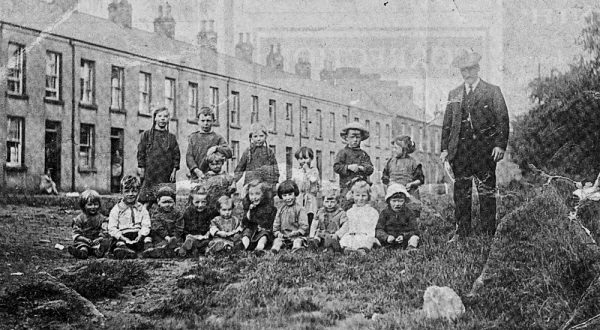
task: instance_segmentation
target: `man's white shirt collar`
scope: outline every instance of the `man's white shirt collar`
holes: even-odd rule
[[[474,91],[479,83],[481,79],[480,78],[479,76],[476,81],[472,84],[470,85],[465,82],[464,84],[465,88],[465,89],[468,93],[469,89],[469,85],[470,86],[472,87],[472,91]]]

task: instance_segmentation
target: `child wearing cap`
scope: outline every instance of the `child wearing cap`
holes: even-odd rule
[[[336,234],[347,221],[348,219],[346,212],[339,206],[339,189],[332,187],[324,187],[321,191],[323,198],[323,206],[318,210],[310,228],[310,233],[308,243],[312,249],[316,249],[320,247],[333,249],[335,251],[340,251],[341,249],[338,236]]]
[[[267,184],[273,190],[279,179],[279,173],[278,164],[273,151],[268,146],[266,141],[267,135],[267,129],[261,124],[255,123],[251,125],[249,135],[250,143],[250,147],[243,152],[239,162],[235,170],[234,182],[238,182],[245,173],[244,186],[254,180],[258,180]]]
[[[403,185],[411,196],[411,200],[408,206],[414,211],[417,218],[420,216],[420,196],[418,187],[423,184],[425,179],[423,174],[422,165],[417,162],[414,158],[409,155],[415,151],[415,144],[409,136],[398,136],[393,139],[391,143],[393,147],[392,151],[393,155],[387,162],[383,170],[382,177],[382,182],[387,185],[394,184],[398,184]]]
[[[142,256],[146,258],[175,257],[174,251],[183,232],[184,224],[182,213],[175,208],[176,200],[176,193],[171,187],[162,187],[156,193],[156,198],[158,207],[154,209],[151,215],[151,226],[150,237],[153,247],[143,251]]]
[[[355,178],[362,177],[367,180],[374,171],[374,168],[369,155],[365,151],[360,148],[361,142],[369,138],[370,133],[363,125],[357,122],[352,122],[345,126],[341,131],[340,135],[348,144],[341,150],[337,153],[333,167],[335,173],[339,174],[339,184],[341,192],[343,198],[349,190],[348,184]],[[352,203],[345,202],[343,208],[347,210]]]
[[[379,213],[369,204],[370,196],[370,185],[364,178],[358,177],[351,181],[350,186],[352,197],[354,201],[354,205],[347,212],[348,219],[336,233],[336,235],[339,239],[340,246],[351,251],[357,251],[364,254],[375,245],[380,245],[375,236],[375,230],[379,217]]]
[[[389,186],[386,196],[386,203],[389,206],[380,213],[376,228],[376,237],[382,245],[387,246],[413,249],[417,248],[419,241],[419,230],[415,214],[406,205],[410,198],[409,194],[405,187],[399,184],[393,184]]]

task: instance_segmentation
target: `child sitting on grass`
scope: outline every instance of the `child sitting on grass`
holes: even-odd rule
[[[369,204],[370,196],[370,185],[364,178],[358,177],[350,182],[351,194],[355,204],[347,212],[348,221],[345,222],[337,233],[341,247],[353,251],[357,251],[364,254],[375,245],[379,243],[375,237],[375,229],[380,214]]]
[[[296,199],[299,194],[299,189],[296,183],[291,180],[286,180],[279,185],[277,192],[279,198],[283,200],[284,204],[277,213],[273,226],[273,230],[275,238],[271,251],[277,254],[282,247],[292,247],[292,252],[304,247],[306,240],[306,234],[309,228],[308,219],[305,209],[296,203]]]
[[[74,218],[72,222],[73,238],[74,244],[68,247],[68,252],[75,257],[81,259],[86,259],[92,252],[95,257],[102,258],[109,248],[111,241],[107,231],[107,218],[98,212],[101,205],[100,195],[94,190],[87,189],[79,196],[79,205],[82,211],[79,215]]]
[[[393,184],[389,186],[386,196],[386,202],[389,206],[381,212],[376,228],[376,237],[383,246],[398,247],[412,249],[416,249],[419,242],[419,232],[415,214],[406,206],[411,197],[405,187],[399,184]]]
[[[220,146],[218,147],[214,147],[209,150],[206,157],[209,169],[206,173],[204,179],[204,183],[207,189],[207,205],[211,212],[218,215],[219,209],[216,201],[222,196],[226,196],[231,197],[236,190],[233,176],[225,171],[223,171],[223,165],[225,164],[226,158],[224,148]]]
[[[334,251],[342,251],[336,234],[340,229],[348,220],[346,212],[338,205],[339,197],[339,190],[332,187],[322,189],[323,205],[317,212],[310,229],[310,238],[308,242],[309,246],[313,249],[316,249],[322,247],[326,249],[330,248]]]
[[[233,199],[227,196],[222,196],[217,200],[217,204],[219,211],[219,216],[215,217],[211,222],[210,233],[213,238],[208,245],[208,250],[212,253],[217,253],[223,251],[231,251],[240,247],[241,243],[242,229],[240,220],[233,215],[234,204]]]
[[[247,187],[247,192],[243,200],[244,214],[242,221],[242,225],[244,228],[242,240],[243,245],[246,250],[254,248],[259,254],[263,253],[268,243],[273,241],[273,223],[277,213],[277,208],[272,205],[273,203],[271,196],[271,188],[269,184],[256,180],[252,180]]]
[[[147,249],[142,253],[142,257],[149,258],[175,257],[174,251],[177,246],[178,241],[183,231],[183,220],[181,212],[175,208],[176,200],[176,193],[171,187],[162,187],[156,193],[157,205],[159,206],[153,210],[151,217],[151,226],[150,237],[154,248]]]
[[[143,249],[152,247],[151,240],[148,236],[151,226],[149,214],[144,205],[138,202],[137,198],[140,191],[140,181],[136,176],[127,175],[122,178],[121,183],[122,198],[120,202],[115,205],[110,212],[108,223],[108,231],[110,235],[117,242],[113,251],[114,257],[118,259],[127,259],[136,257],[136,251],[142,251]]]
[[[342,208],[347,211],[352,205],[352,201],[346,198],[347,193],[350,189],[349,183],[355,178],[362,177],[367,180],[374,171],[373,165],[367,152],[361,149],[361,142],[369,138],[369,131],[361,124],[357,122],[352,122],[345,126],[341,131],[340,135],[347,143],[346,147],[339,151],[335,158],[335,162],[333,166],[334,172],[339,175],[339,184],[343,201]]]
[[[196,256],[201,253],[205,252],[210,236],[209,232],[211,221],[216,215],[207,208],[207,189],[203,184],[193,187],[189,194],[188,202],[188,206],[184,212],[183,217],[184,229],[183,227],[182,239],[185,240],[182,246],[177,251],[180,257],[185,257],[191,255]]]

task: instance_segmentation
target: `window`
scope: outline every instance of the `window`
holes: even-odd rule
[[[286,113],[287,133],[289,134],[293,134],[293,106],[291,103],[287,103],[286,106]]]
[[[80,131],[80,140],[79,165],[80,169],[89,170],[94,168],[94,144],[95,140],[94,133],[94,126],[87,124],[81,124]]]
[[[232,169],[229,171],[235,170],[236,166],[237,167],[240,156],[240,146],[239,141],[235,141],[233,140],[231,141],[232,151],[232,159],[231,163]]]
[[[354,122],[360,122],[360,121],[359,117],[355,117],[354,120]]]
[[[435,151],[436,153],[440,153],[441,151],[440,131],[436,131],[435,136],[436,136],[435,141]]]
[[[335,114],[334,112],[330,112],[330,124],[331,135],[330,137],[331,141],[335,141],[336,134],[335,123]]]
[[[375,162],[375,171],[380,171],[381,167],[381,164],[380,157],[376,157]]]
[[[379,122],[376,122],[375,130],[376,138],[376,144],[377,146],[381,146],[381,126]]]
[[[392,137],[391,134],[391,126],[388,124],[386,124],[386,137],[387,141],[385,142],[388,147],[391,142]]]
[[[322,116],[322,111],[318,109],[316,111],[317,116],[316,117],[317,124],[316,124],[318,132],[317,138],[322,139],[323,135]]]
[[[111,75],[111,104],[110,109],[114,110],[123,111],[125,106],[123,105],[124,99],[124,69],[121,67],[112,66]]]
[[[210,87],[210,104],[214,111],[215,118],[215,122],[214,125],[218,125],[219,121],[219,89],[215,87]]]
[[[348,124],[348,116],[346,115],[342,115],[342,119],[345,126],[346,125]]]
[[[198,113],[198,85],[197,83],[189,82],[188,87],[188,113],[189,119],[194,121],[197,119]]]
[[[232,104],[230,116],[230,122],[232,125],[239,126],[240,124],[240,119],[239,121],[240,113],[240,96],[239,92],[232,91],[231,93],[232,99]]]
[[[8,76],[7,74],[8,84],[8,93],[16,95],[25,95],[25,47],[22,45],[11,43],[9,43],[8,48],[8,63],[7,68]]]
[[[402,123],[401,127],[401,131],[400,134],[403,135],[408,135],[407,132],[407,127],[406,123]]]
[[[143,72],[139,72],[139,113],[143,113],[146,114],[150,113],[151,93],[151,74]]]
[[[333,171],[333,167],[335,162],[335,158],[336,156],[334,151],[330,151],[329,160],[329,165],[328,167],[330,171],[330,175],[329,179],[332,181],[336,181],[335,172]]]
[[[301,135],[305,137],[308,137],[308,133],[309,131],[308,127],[309,125],[308,112],[308,108],[304,106],[302,106],[301,109],[301,121],[302,125],[301,130]]]
[[[173,118],[177,114],[175,113],[176,101],[175,103],[176,89],[176,83],[175,79],[167,78],[165,78],[165,105],[169,110],[169,112]]]
[[[290,180],[292,177],[293,160],[294,156],[293,148],[291,147],[286,147],[286,179]]]
[[[259,121],[259,101],[258,96],[254,96],[253,94],[252,98],[252,102],[251,119],[251,123],[254,123]]]
[[[276,100],[271,100],[273,99],[269,100],[269,126],[271,130],[271,132],[276,132]]]
[[[60,93],[61,73],[61,54],[53,52],[48,51],[46,54],[46,79],[45,98],[53,100],[60,100],[61,97]]]
[[[80,83],[81,103],[88,104],[95,104],[95,62],[89,61],[83,59],[81,60],[80,75]]]
[[[371,132],[370,125],[370,120],[365,120],[365,127],[368,132]],[[370,138],[366,140],[365,139],[365,143],[368,147],[370,144],[371,139]]]
[[[424,137],[424,131],[422,127],[419,127],[419,142],[418,140],[419,149],[420,151],[424,151],[425,144]]]
[[[7,148],[6,163],[6,167],[20,167],[24,164],[23,160],[24,136],[24,119],[17,117],[12,117],[8,116],[8,135],[6,141]]]

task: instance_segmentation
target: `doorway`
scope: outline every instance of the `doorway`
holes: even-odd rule
[[[61,122],[46,121],[45,126],[44,165],[44,173],[48,174],[50,171],[50,176],[56,185],[58,190],[60,188],[61,162]]]
[[[111,182],[110,189],[112,193],[120,193],[120,182],[123,175],[123,161],[124,157],[123,153],[124,137],[124,133],[123,129],[117,128],[111,128],[111,133],[110,137],[111,145]]]

